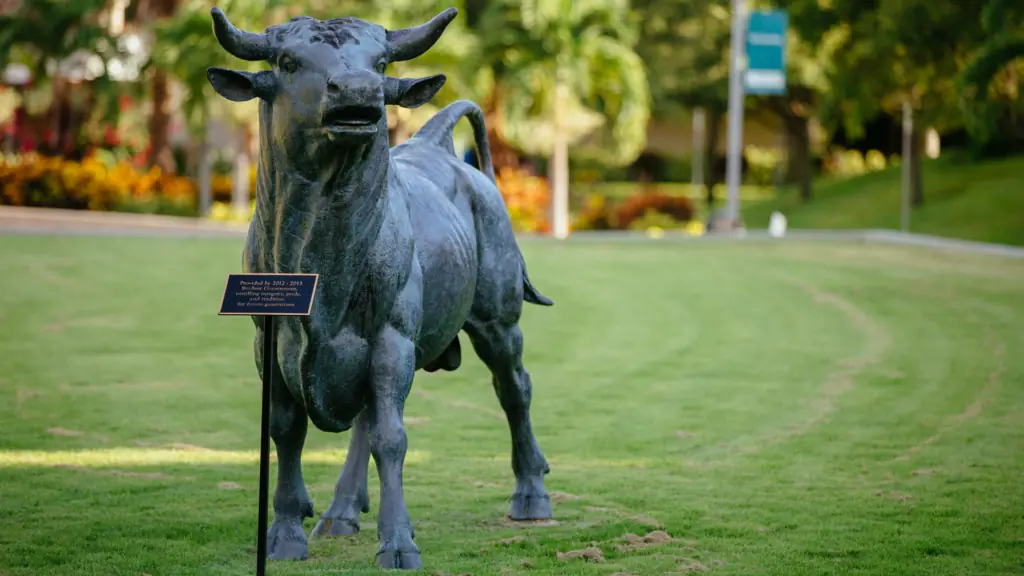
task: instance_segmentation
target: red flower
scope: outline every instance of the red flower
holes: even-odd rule
[[[116,146],[119,141],[115,129],[111,126],[106,126],[104,133],[104,138],[106,146]]]
[[[118,104],[120,112],[124,112],[131,107],[133,103],[131,97],[126,95],[121,95],[118,100]]]

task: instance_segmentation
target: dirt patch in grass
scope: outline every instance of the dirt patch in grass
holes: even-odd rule
[[[554,491],[549,493],[550,500],[555,501],[565,501],[580,500],[581,496],[576,495],[563,492]]]
[[[186,451],[195,452],[208,452],[212,450],[210,449],[199,446],[189,444],[185,443],[180,443],[176,442],[167,445],[167,448],[174,450]]]
[[[626,544],[616,546],[616,550],[622,552],[634,551],[675,541],[667,532],[657,530],[641,536],[632,533],[628,533],[622,537]]]
[[[506,516],[500,520],[501,525],[508,527],[524,528],[541,527],[552,527],[560,525],[559,521],[554,519],[538,520],[514,520]]]
[[[699,562],[694,560],[687,563],[682,564],[678,567],[676,572],[668,573],[669,574],[687,574],[709,572],[710,568]]]
[[[80,437],[84,435],[84,433],[79,431],[72,430],[56,427],[52,428],[48,428],[47,432],[52,435],[62,436],[69,437]]]
[[[1001,341],[996,344],[993,354],[997,364],[988,375],[984,386],[970,405],[965,408],[963,412],[949,417],[944,421],[932,436],[911,447],[895,458],[895,460],[902,461],[909,460],[912,456],[938,441],[941,437],[965,423],[978,417],[988,403],[999,385],[1006,370],[1005,356],[1006,348],[1006,343]]]
[[[586,561],[599,563],[604,562],[604,555],[600,548],[594,547],[589,547],[582,549],[574,550],[566,552],[556,552],[557,558],[561,561],[567,561],[581,559]]]
[[[642,514],[635,515],[629,516],[629,519],[644,525],[651,527],[658,528],[664,525],[660,521],[648,515]]]
[[[16,396],[16,410],[20,413],[24,405],[29,399],[41,396],[40,392],[32,390],[18,389]]]
[[[155,472],[133,472],[114,469],[97,469],[65,464],[60,464],[54,467],[85,473],[110,476],[146,479],[155,480],[167,480],[173,478],[167,474]]]

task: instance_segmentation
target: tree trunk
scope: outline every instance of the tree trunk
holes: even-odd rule
[[[554,149],[551,158],[553,180],[552,184],[553,192],[553,232],[556,238],[563,239],[569,236],[569,208],[568,203],[569,190],[568,141],[564,131],[561,127],[562,112],[568,86],[560,79],[556,85],[556,97],[554,122],[555,126],[555,136]]]
[[[492,165],[496,173],[500,172],[502,168],[518,168],[519,164],[518,153],[499,135],[498,126],[500,122],[499,114],[502,88],[500,82],[496,81],[490,96],[486,101],[483,109],[487,131],[487,136],[492,158]]]
[[[170,146],[170,125],[171,117],[169,109],[170,89],[168,74],[164,70],[155,69],[153,74],[151,87],[152,95],[152,109],[148,124],[150,152],[149,162],[151,166],[156,166],[165,172],[170,173],[175,172],[175,162],[173,152]],[[176,9],[177,0],[158,0],[152,2],[149,7],[152,12],[152,20],[173,16]]]
[[[232,208],[239,214],[247,214],[250,206],[250,166],[251,128],[246,124],[239,129],[239,147],[236,151],[233,169]]]
[[[787,181],[794,183],[799,187],[801,201],[808,202],[812,199],[812,172],[810,142],[809,125],[807,118],[794,114],[784,116],[784,123],[786,127],[788,154]]]
[[[704,164],[704,177],[706,184],[706,201],[709,213],[714,205],[714,188],[718,183],[717,173],[715,169],[715,162],[717,155],[717,149],[719,141],[719,136],[724,115],[718,111],[713,109],[709,109],[707,115],[707,125],[705,135],[705,151],[703,160]]]
[[[911,144],[910,172],[911,188],[911,203],[914,207],[918,207],[922,206],[924,202],[922,168],[922,157],[924,152],[925,138],[925,131],[916,127],[914,127]]]
[[[43,146],[40,147],[45,154],[56,156],[60,154],[60,138],[62,126],[62,120],[65,92],[65,82],[61,77],[56,77],[52,79],[51,90],[51,101],[48,122],[48,130],[44,133]]]
[[[152,109],[148,124],[150,151],[149,165],[158,167],[165,172],[173,173],[175,168],[173,153],[170,147],[169,83],[167,74],[164,70],[155,69],[151,85],[152,95]]]
[[[198,208],[199,216],[203,217],[208,215],[212,204],[212,187],[213,165],[210,146],[210,129],[208,105],[204,105],[204,128],[199,149],[197,178],[198,182]]]

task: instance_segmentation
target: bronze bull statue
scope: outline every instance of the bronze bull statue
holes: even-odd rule
[[[402,472],[407,445],[402,413],[416,371],[456,370],[462,362],[458,334],[464,330],[493,377],[493,385],[512,431],[512,467],[517,482],[508,514],[515,521],[551,518],[551,504],[543,482],[549,467],[531,429],[531,380],[522,363],[523,337],[519,324],[524,301],[545,306],[553,304],[531,285],[506,207],[496,186],[482,113],[474,103],[460,100],[441,110],[407,142],[391,149],[384,105],[415,107],[429,101],[445,82],[445,75],[402,80],[384,75],[388,63],[416,58],[432,46],[458,12],[450,8],[421,26],[393,31],[355,18],[320,20],[302,16],[258,34],[238,30],[217,7],[212,10],[214,32],[224,49],[241,60],[269,62],[270,69],[256,73],[210,68],[207,77],[218,94],[234,102],[259,98],[260,145],[256,201],[242,260],[247,273],[318,273],[320,278],[311,315],[276,321],[277,353],[268,367],[261,358],[265,323],[255,316],[257,370],[273,370],[271,433],[279,461],[273,502],[274,518],[266,536],[269,559],[305,559],[309,552],[301,521],[315,512],[303,480],[300,462],[309,419],[321,431],[352,431],[349,450],[331,502],[312,532],[312,537],[356,534],[360,512],[368,512],[367,467],[372,454],[380,477],[377,565],[412,570],[423,566],[403,495]],[[452,130],[464,116],[473,128],[481,170],[462,162],[455,154]]]

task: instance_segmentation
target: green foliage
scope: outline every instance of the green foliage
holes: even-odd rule
[[[983,154],[992,152],[1006,141],[1024,142],[1024,122],[1017,120],[1024,111],[1024,102],[1020,97],[1020,74],[1024,72],[1024,66],[1013,65],[1015,61],[1024,57],[1024,15],[1017,4],[1008,0],[988,0],[981,15],[981,26],[990,36],[959,77],[958,86],[961,92],[959,103],[965,115],[968,129],[976,141],[975,149]]]
[[[684,117],[693,107],[704,107],[713,111],[725,112],[727,102],[729,69],[730,15],[727,3],[720,0],[634,0],[633,5],[640,17],[641,39],[637,49],[647,69],[651,88],[653,111],[658,117]]]
[[[80,49],[102,49],[101,40],[106,40],[108,52],[113,46],[103,27],[98,25],[96,17],[99,10],[106,4],[105,0],[32,0],[23,2],[20,10],[0,16],[0,70],[12,59],[33,66],[37,75],[46,76],[46,58],[58,59],[66,57]]]
[[[153,53],[153,64],[170,72],[182,83],[187,93],[182,110],[192,133],[199,133],[204,129],[211,110],[215,110],[217,117],[232,118],[239,122],[256,122],[258,105],[255,100],[243,103],[227,103],[213,93],[206,76],[207,69],[214,66],[254,71],[266,68],[266,63],[242,61],[228,54],[219,44],[213,32],[209,4],[206,0],[188,0],[179,7],[175,17],[156,26],[157,45]],[[281,0],[225,0],[218,5],[229,17],[234,25],[243,29],[261,31],[268,24],[267,17],[281,4]]]
[[[493,71],[501,122],[499,129],[504,137],[526,153],[547,155],[553,151],[556,130],[566,133],[576,153],[612,164],[625,164],[636,158],[644,148],[650,107],[650,96],[642,60],[634,51],[638,38],[633,15],[626,0],[500,0],[489,5],[481,15],[481,65]],[[558,86],[565,89],[563,111],[556,115]]]
[[[781,161],[780,154],[776,150],[768,148],[761,148],[754,146],[746,146],[744,150],[744,156],[747,162],[746,179],[749,183],[756,186],[765,187],[772,186],[775,181],[775,174]]]

